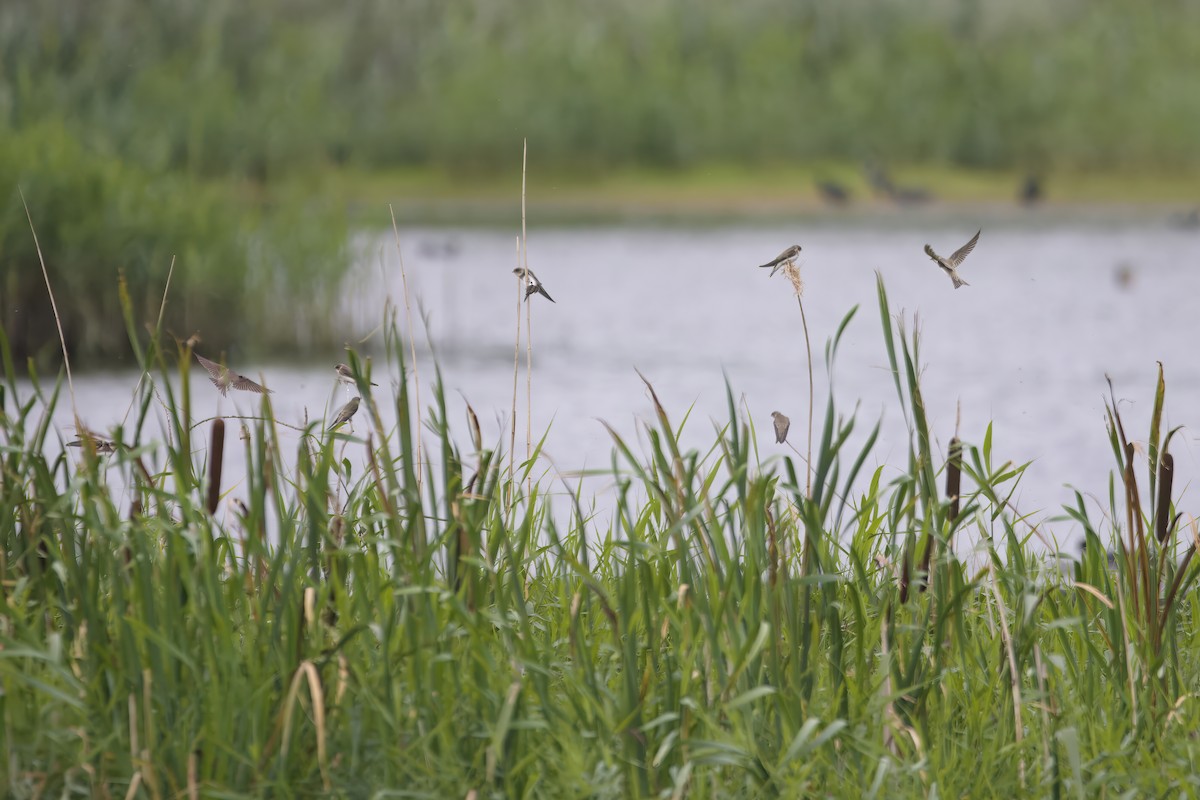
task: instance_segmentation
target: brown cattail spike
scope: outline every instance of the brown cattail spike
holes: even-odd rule
[[[950,440],[948,455],[949,455],[946,473],[946,495],[950,502],[948,513],[948,519],[952,523],[958,518],[960,507],[961,471],[962,446],[959,437],[955,437]]]
[[[1160,459],[1156,502],[1155,507],[1155,535],[1160,544],[1164,544],[1173,529],[1170,513],[1174,466],[1173,457],[1169,452],[1164,452]]]
[[[225,435],[225,427],[223,419],[217,418],[213,423],[210,449],[209,478],[207,505],[208,512],[214,515],[219,501],[223,458],[223,447]]]

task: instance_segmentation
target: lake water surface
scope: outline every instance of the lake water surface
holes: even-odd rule
[[[858,407],[860,433],[882,418],[884,431],[868,466],[905,464],[905,426],[884,350],[875,284],[877,271],[884,277],[893,311],[921,328],[923,390],[938,449],[944,453],[961,404],[960,436],[981,444],[987,423],[993,423],[995,460],[1032,461],[1015,499],[1021,511],[1054,515],[1072,496],[1069,485],[1105,498],[1113,459],[1105,428],[1106,374],[1112,377],[1130,437],[1145,441],[1158,361],[1167,369],[1166,422],[1190,427],[1174,440],[1177,491],[1187,492],[1197,468],[1193,426],[1200,426],[1197,302],[1200,292],[1200,233],[1153,225],[988,228],[959,272],[971,285],[958,290],[921,250],[925,242],[947,255],[976,232],[973,224],[924,225],[682,229],[530,229],[528,261],[556,302],[533,297],[533,432],[546,432],[544,469],[564,473],[609,467],[612,447],[601,419],[635,442],[642,423],[653,419],[652,403],[634,368],[649,378],[676,425],[691,410],[684,441],[704,450],[714,442],[713,427],[727,422],[725,380],[756,424],[762,460],[791,452],[773,442],[770,412],[778,410],[792,418],[791,441],[803,452],[809,401],[803,335],[796,300],[788,281],[755,267],[794,242],[801,244],[805,303],[815,362],[818,434],[829,378],[824,365],[824,344],[853,305],[860,307],[843,340],[834,375],[835,396],[845,414]],[[416,321],[422,394],[427,398],[432,372],[425,330],[438,354],[460,443],[468,447],[463,396],[476,408],[488,442],[505,441],[512,401],[516,297],[514,233],[483,230],[411,229],[400,231],[410,297],[426,316]],[[344,300],[348,341],[370,336],[380,322],[387,294],[404,308],[396,246],[390,233],[359,237],[363,261],[346,280]],[[233,364],[239,372],[267,377],[279,419],[292,422],[331,415],[350,395],[333,384],[332,365],[344,357],[336,350],[313,365]],[[137,374],[81,375],[76,386],[87,423],[101,430],[124,415]],[[196,418],[213,413],[253,413],[257,399],[245,393],[222,401],[206,383],[193,385]],[[372,367],[381,391],[393,386],[399,375],[376,354]],[[525,373],[519,384],[518,452],[525,450]],[[585,486],[602,495],[612,479],[590,478]],[[64,429],[70,419],[65,405],[58,410]]]

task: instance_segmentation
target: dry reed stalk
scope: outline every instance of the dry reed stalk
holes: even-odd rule
[[[524,291],[524,280],[518,277],[517,285],[518,289],[516,303],[516,319],[517,325],[514,352],[513,395],[510,422],[510,492],[512,491],[511,484],[515,476],[515,446],[519,365],[521,330],[521,302]],[[521,267],[521,242],[519,237],[516,241],[516,254],[517,268]]]
[[[389,208],[398,258],[402,277],[402,284],[410,346],[410,357],[414,380],[414,392],[416,416],[416,474],[418,495],[421,490],[423,479],[422,419],[419,374],[416,357],[412,315],[406,273],[401,248],[399,233],[393,207],[389,204]],[[401,376],[405,381],[407,376]]]
[[[312,661],[306,659],[299,666],[294,674],[284,703],[280,742],[281,758],[286,760],[291,733],[293,709],[299,700],[299,692],[303,679],[307,682],[317,737],[317,756],[319,769],[325,791],[330,792],[332,786],[329,774],[326,746],[326,733],[324,692],[318,671]]]
[[[198,751],[194,750],[188,754],[187,769],[187,790],[189,800],[199,800],[200,796],[198,782]]]
[[[526,301],[526,365],[527,387],[527,426],[526,435],[527,452],[526,457],[528,462],[532,454],[532,335],[531,312],[532,303]],[[522,229],[521,240],[521,265],[528,276],[528,259],[526,217],[527,157],[527,138],[523,143],[522,177],[521,218]],[[532,496],[533,486],[532,469],[528,474],[528,486],[527,493]]]
[[[794,290],[801,315],[806,351],[809,397],[807,420],[806,497],[812,498],[812,481],[813,473],[811,464],[812,458],[813,426],[814,383],[810,337],[802,297],[804,286],[799,267],[792,262],[788,262],[782,271],[791,283]]]
[[[44,258],[28,206],[22,191],[18,185],[18,189],[34,241],[42,273],[55,320],[61,348],[76,427],[81,429],[82,423],[79,416],[68,353],[59,313],[49,279]]]

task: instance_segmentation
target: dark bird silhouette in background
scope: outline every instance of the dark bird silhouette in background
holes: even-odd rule
[[[1043,193],[1042,185],[1040,179],[1036,174],[1030,173],[1024,179],[1019,188],[1018,195],[1018,200],[1022,205],[1029,206],[1036,204],[1042,199]]]
[[[841,184],[830,180],[817,180],[816,183],[817,190],[823,201],[830,205],[841,206],[847,204],[850,199],[850,194],[847,188]]]
[[[879,194],[883,195],[898,205],[915,205],[925,203],[935,199],[930,191],[922,187],[906,186],[899,186],[895,184],[885,169],[877,164],[869,163],[864,165],[864,170],[868,184]]]

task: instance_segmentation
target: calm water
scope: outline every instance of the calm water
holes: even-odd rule
[[[770,411],[779,410],[792,418],[791,441],[803,450],[808,399],[802,329],[795,299],[787,280],[754,267],[793,243],[801,243],[805,304],[816,364],[818,433],[829,379],[823,360],[824,344],[852,305],[860,308],[844,338],[834,374],[835,397],[846,414],[859,404],[860,429],[882,417],[884,434],[869,465],[903,464],[905,428],[884,352],[875,288],[875,271],[885,278],[893,312],[921,325],[924,396],[939,449],[944,453],[961,402],[961,437],[977,444],[993,421],[995,460],[1033,461],[1016,496],[1021,510],[1053,514],[1072,497],[1068,484],[1106,498],[1111,455],[1104,422],[1105,374],[1112,376],[1131,437],[1146,438],[1157,360],[1165,364],[1168,389],[1166,415],[1170,425],[1200,425],[1196,300],[1200,295],[1200,234],[1164,227],[1030,229],[985,227],[980,243],[959,272],[972,285],[957,290],[921,250],[926,241],[946,255],[974,234],[974,226],[944,224],[913,229],[831,228],[671,230],[623,229],[530,230],[528,261],[557,303],[533,297],[533,431],[548,431],[544,468],[554,474],[609,466],[612,444],[600,420],[637,442],[642,420],[652,420],[651,401],[634,368],[649,378],[676,424],[691,409],[684,441],[705,448],[726,418],[725,379],[756,424],[762,460],[789,452],[772,441]],[[400,232],[411,297],[420,303],[445,376],[453,423],[463,420],[463,396],[477,409],[488,442],[505,441],[512,398],[515,320],[515,237],[510,233],[470,230],[408,230]],[[346,280],[347,341],[368,337],[378,324],[387,293],[404,306],[395,246],[391,235],[361,238],[363,262]],[[328,416],[350,395],[333,385],[331,366],[343,356],[336,350],[310,368],[234,363],[244,374],[267,376],[281,421]],[[101,429],[124,414],[136,374],[83,376],[76,384],[88,424]],[[195,389],[196,413],[252,413],[256,402],[249,394],[223,401],[205,385]],[[1187,430],[1175,439],[1176,487],[1186,487],[1196,473],[1195,436]],[[432,377],[421,319],[417,322],[423,395]],[[519,385],[518,448],[524,454],[525,374]],[[386,389],[397,377],[376,357],[374,378]],[[587,485],[602,494],[612,480],[592,478]]]

